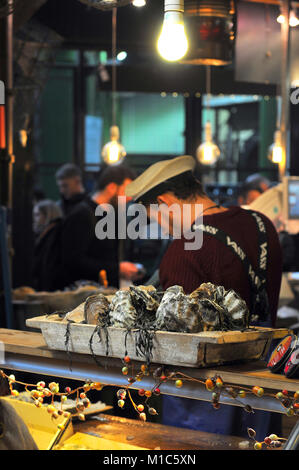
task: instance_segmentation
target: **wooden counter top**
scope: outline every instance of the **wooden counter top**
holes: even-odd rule
[[[204,378],[219,374],[225,382],[233,384],[248,386],[258,385],[268,389],[279,390],[285,388],[291,391],[297,391],[299,388],[299,379],[287,379],[284,375],[271,373],[265,366],[265,362],[254,362],[250,363],[227,366],[217,366],[217,368],[185,368],[183,372],[193,377],[199,377]],[[67,355],[62,351],[54,351],[49,349],[46,344],[41,333],[16,330],[0,329],[0,340],[4,345],[5,352],[20,355],[32,356],[61,360],[65,360]],[[87,355],[71,353],[73,362],[94,363],[93,357]],[[120,359],[111,359],[115,364],[120,364]]]
[[[238,450],[240,441],[245,441],[250,439],[240,437],[219,435],[206,432],[185,429],[153,423],[143,423],[137,420],[123,418],[101,414],[98,420],[90,420],[83,422],[78,422],[73,424],[75,432],[85,433],[111,440],[154,450]],[[250,449],[252,449],[252,441],[250,441]]]

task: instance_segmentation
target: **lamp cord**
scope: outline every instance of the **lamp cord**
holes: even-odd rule
[[[116,126],[116,81],[117,83],[116,76],[116,52],[117,30],[117,9],[115,6],[112,11],[112,124]]]
[[[208,65],[206,67],[206,85],[207,101],[207,105],[208,117],[210,113],[210,107],[211,89],[211,67],[212,66]]]

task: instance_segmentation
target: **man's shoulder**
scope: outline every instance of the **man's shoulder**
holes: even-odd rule
[[[67,223],[76,219],[80,218],[89,219],[93,217],[95,212],[96,205],[92,199],[88,197],[86,197],[86,198],[75,206],[71,212],[71,213],[66,216],[63,223]]]

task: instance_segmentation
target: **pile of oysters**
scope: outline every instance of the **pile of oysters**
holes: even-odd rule
[[[196,333],[204,331],[213,331],[242,330],[248,327],[249,319],[249,311],[246,303],[233,289],[227,290],[222,286],[217,286],[210,283],[204,283],[187,296],[181,286],[175,285],[170,287],[163,292],[159,292],[152,286],[132,286],[128,289],[118,291],[112,296],[107,296],[100,294],[90,296],[80,307],[81,320],[85,323],[96,325],[102,327],[107,326],[124,328],[128,329],[139,328],[177,332]],[[76,311],[67,314],[67,319],[75,321],[74,315]]]

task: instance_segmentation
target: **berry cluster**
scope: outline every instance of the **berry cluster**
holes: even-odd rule
[[[76,406],[77,416],[81,421],[85,421],[84,410],[90,406],[90,401],[85,394],[90,390],[102,390],[103,386],[100,382],[86,382],[84,385],[73,390],[69,387],[65,387],[64,391],[60,393],[59,384],[55,382],[49,383],[47,388],[44,381],[40,381],[36,384],[26,384],[16,380],[14,375],[7,376],[1,369],[0,375],[8,380],[11,395],[16,397],[20,394],[17,389],[13,388],[13,384],[23,385],[32,399],[34,404],[39,408],[43,405],[47,406],[47,410],[53,419],[56,419],[60,416],[69,417],[70,413],[64,410],[63,406],[69,396],[76,395]],[[56,396],[60,401],[60,406],[58,409],[54,404],[54,400]],[[47,405],[43,403],[45,398],[50,398],[51,403]],[[63,429],[63,425],[58,425],[59,429]]]
[[[278,448],[282,446],[282,441],[285,441],[286,439],[279,437],[275,434],[272,434],[266,437],[265,437],[264,441],[260,442],[256,440],[256,432],[255,430],[251,428],[247,428],[247,432],[250,439],[254,440],[254,449],[256,450],[260,450],[263,448],[263,444],[264,445],[269,448]]]
[[[139,419],[146,422],[147,414],[155,416],[159,413],[149,403],[150,397],[161,395],[160,387],[168,381],[173,381],[176,388],[181,388],[185,382],[194,382],[205,385],[206,389],[211,392],[211,401],[212,405],[215,410],[219,409],[221,395],[225,394],[239,402],[246,412],[253,413],[252,407],[248,404],[244,404],[240,399],[244,399],[250,393],[261,398],[266,394],[262,387],[254,386],[250,388],[246,388],[234,385],[225,384],[219,375],[203,380],[198,378],[194,378],[180,372],[166,372],[163,366],[159,367],[151,372],[149,364],[142,364],[135,373],[134,366],[129,356],[126,354],[122,361],[122,374],[129,377],[127,379],[128,385],[117,391],[118,405],[122,409],[128,398],[138,415]],[[41,407],[45,398],[49,398],[51,402],[47,407],[48,411],[54,419],[61,415],[68,416],[67,412],[63,408],[63,406],[69,396],[76,394],[76,405],[77,415],[80,420],[85,420],[84,409],[90,407],[90,401],[85,394],[90,390],[102,390],[103,386],[101,383],[88,381],[81,387],[71,391],[70,387],[66,387],[63,392],[59,392],[59,384],[55,382],[49,383],[47,388],[45,382],[41,381],[36,384],[25,384],[21,382],[17,382],[13,374],[8,376],[1,370],[0,375],[8,380],[10,391],[13,396],[18,396],[19,392],[13,386],[15,383],[23,385],[37,407]],[[287,390],[283,390],[275,394],[267,394],[269,396],[274,397],[278,400],[286,411],[287,416],[299,415],[299,391],[295,392],[292,396]],[[139,382],[146,376],[151,374],[155,380],[155,384],[150,391],[142,388],[138,389],[138,397],[145,398],[143,403],[134,403],[130,392],[130,388],[135,382]],[[256,442],[255,448],[259,448],[260,444],[264,444],[271,447],[279,447],[281,438],[274,439],[273,434],[262,443]],[[54,397],[60,398],[60,406],[57,410],[54,404]],[[269,440],[272,435],[271,444]]]
[[[299,416],[299,391],[295,392],[292,397],[290,396],[288,391],[284,389],[280,392],[279,392],[275,395],[282,405],[286,410],[286,415],[291,416],[295,415]]]

